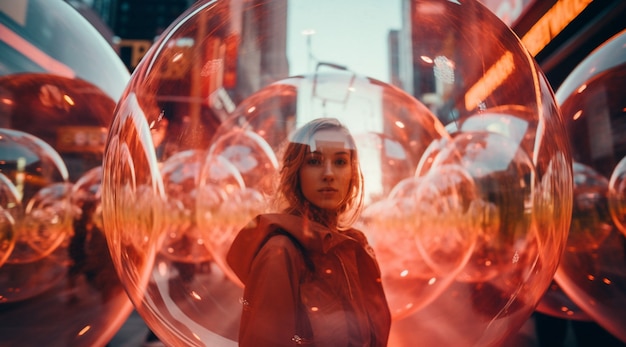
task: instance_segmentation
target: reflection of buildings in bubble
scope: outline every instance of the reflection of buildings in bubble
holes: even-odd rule
[[[151,132],[157,151],[158,159],[162,161],[179,152],[191,149],[205,149],[209,147],[211,137],[214,131],[219,125],[220,121],[207,105],[203,104],[196,109],[190,105],[191,101],[186,98],[168,97],[158,97],[158,103],[159,115],[154,117],[158,121],[154,121],[151,128]]]
[[[101,164],[107,126],[115,106],[113,99],[93,84],[82,80],[41,73],[24,73],[0,78],[0,88],[9,92],[12,107],[3,116],[5,127],[29,133],[41,139],[50,145],[62,156],[70,174],[70,181],[75,181],[86,171]]]
[[[65,218],[59,208],[65,208],[68,215],[74,212],[56,190],[73,182],[90,169],[101,164],[107,127],[112,117],[116,100],[122,92],[129,74],[113,51],[90,25],[65,1],[0,2],[0,117],[3,128],[27,133],[40,139],[55,151],[40,151],[38,160],[32,161],[25,157],[25,166],[12,168],[6,166],[0,169],[3,175],[13,178],[20,191],[19,208],[23,208],[16,223],[22,240],[11,262],[0,268],[0,334],[3,345],[104,345],[125,318],[131,307],[113,269],[102,230],[92,229],[88,220]],[[62,229],[60,243],[51,253],[44,249],[44,242],[49,241]],[[63,168],[56,171],[49,167],[51,157]]]
[[[439,129],[433,129],[430,119],[434,117],[422,103],[402,92],[396,90],[381,82],[356,73],[345,67],[330,63],[319,62],[314,75],[304,77],[298,81],[295,127],[299,126],[314,118],[321,117],[334,117],[349,125],[351,131],[359,141],[359,148],[362,170],[367,173],[366,188],[366,201],[373,201],[389,193],[395,184],[407,175],[432,139],[440,137]],[[404,126],[414,123],[417,118],[421,126]],[[350,119],[359,119],[359,122],[349,122]]]
[[[573,162],[574,180],[574,199],[571,225],[566,247],[567,251],[580,252],[596,249],[602,244],[613,228],[611,221],[607,196],[608,187],[609,181],[590,167],[577,162]]]

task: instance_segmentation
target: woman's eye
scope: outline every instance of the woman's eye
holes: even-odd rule
[[[317,158],[311,158],[307,160],[307,164],[310,165],[317,165],[321,164],[321,160]]]
[[[339,159],[335,160],[335,165],[340,166],[344,166],[348,164],[348,160],[341,158],[343,159]]]

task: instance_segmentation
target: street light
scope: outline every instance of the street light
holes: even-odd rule
[[[312,44],[311,46],[312,36],[317,32],[313,29],[306,29],[301,32],[302,35],[306,37],[307,43],[307,55],[308,53],[307,59],[308,57],[307,71],[310,72],[312,63],[315,59],[312,52]]]

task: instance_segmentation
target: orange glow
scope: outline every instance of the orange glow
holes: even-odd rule
[[[176,62],[181,60],[182,59],[184,54],[182,53],[178,53],[176,54],[175,54],[172,60],[172,62]]]
[[[583,114],[583,110],[578,110],[579,111],[573,114],[575,115],[571,118],[574,120],[576,120],[582,116]]]
[[[479,104],[490,94],[505,81],[508,76],[510,75],[514,68],[512,52],[508,51],[494,64],[493,64],[480,80],[469,89],[465,96],[465,106],[467,110],[471,110]]]
[[[583,111],[581,110],[580,110],[576,112],[573,117],[573,120],[576,120],[580,118],[581,116]]]
[[[65,94],[63,97],[66,102],[71,106],[74,106],[75,104],[74,100],[68,95]]]
[[[78,334],[78,336],[82,336],[86,333],[91,329],[91,326],[89,325],[85,326]]]
[[[593,1],[591,0],[559,0],[549,9],[521,39],[531,55],[535,56],[555,37],[575,18]]]

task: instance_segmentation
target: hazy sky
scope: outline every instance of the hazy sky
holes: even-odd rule
[[[287,50],[290,67],[290,75],[304,74],[308,72],[313,72],[314,65],[308,68],[307,38],[301,33],[306,30],[314,30],[315,34],[311,38],[312,53],[318,61],[330,62],[346,66],[355,72],[389,82],[387,36],[390,29],[399,29],[401,25],[400,0],[289,0]]]

